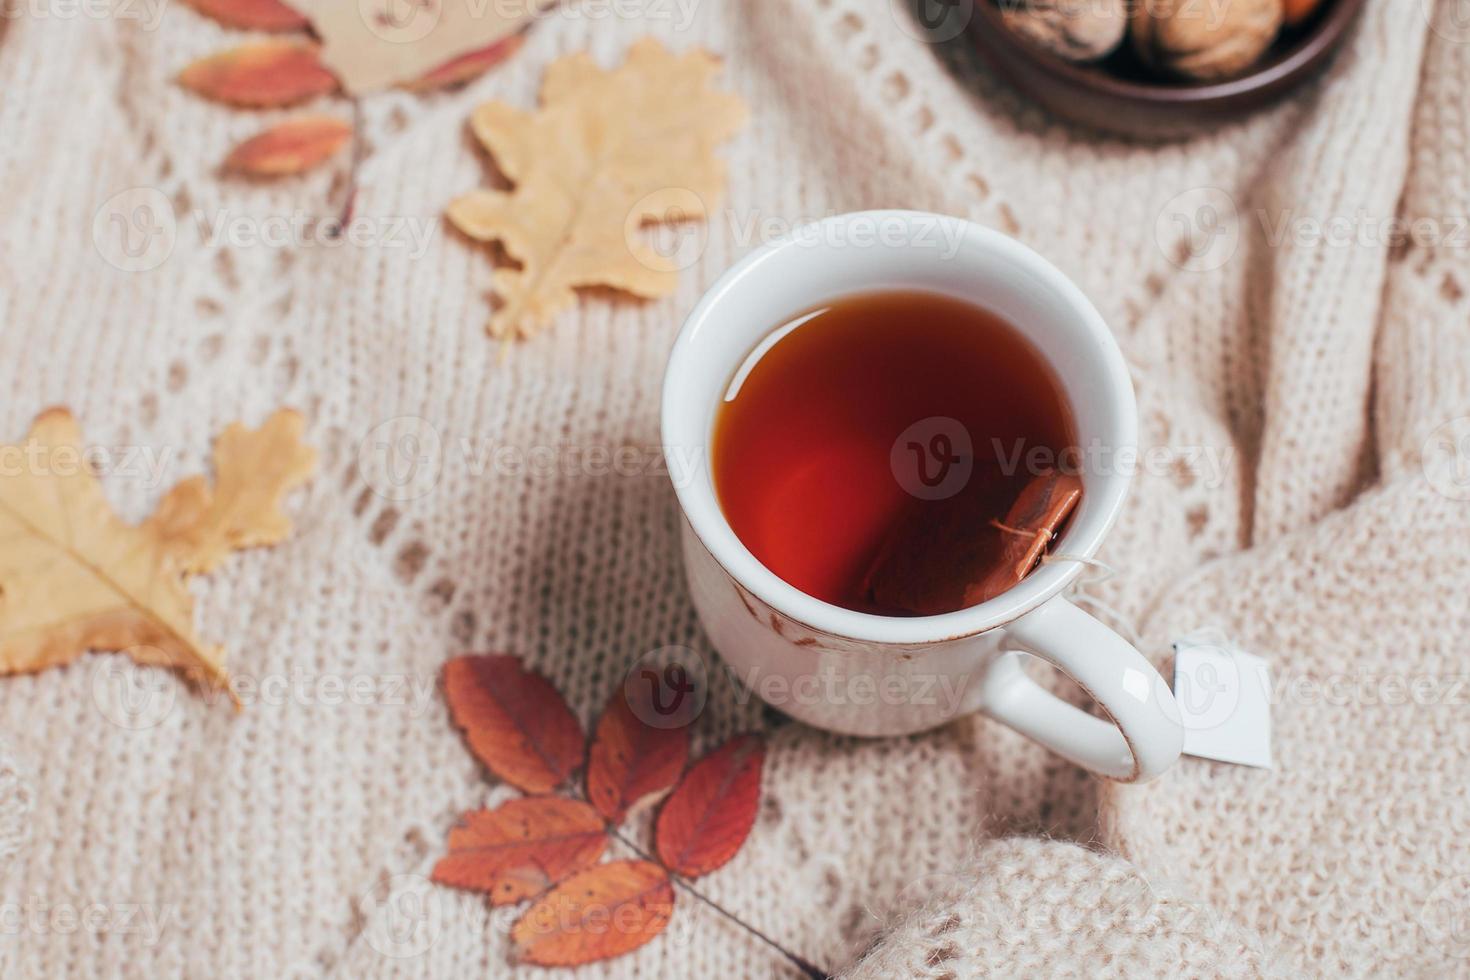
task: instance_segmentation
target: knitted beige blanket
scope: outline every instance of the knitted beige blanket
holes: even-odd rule
[[[303,410],[324,468],[290,504],[298,535],[198,582],[200,633],[227,641],[245,708],[199,697],[180,678],[105,655],[0,686],[0,977],[532,977],[541,971],[507,965],[510,911],[424,881],[458,813],[514,795],[488,780],[450,724],[435,682],[444,659],[465,649],[513,650],[556,679],[586,723],[636,656],[667,643],[703,647],[679,569],[674,495],[655,465],[660,369],[683,314],[732,260],[803,221],[854,208],[909,207],[961,214],[1018,236],[1071,274],[1104,313],[1134,369],[1146,446],[1158,447],[1102,556],[1117,572],[1082,591],[1163,666],[1174,638],[1208,625],[1272,664],[1275,771],[1185,759],[1165,778],[1140,788],[1097,781],[988,720],[973,717],[919,737],[863,742],[787,724],[721,678],[697,727],[701,746],[754,727],[771,739],[761,814],[745,850],[702,883],[710,896],[811,961],[852,978],[1090,975],[1470,975],[1470,657],[1470,483],[1465,477],[1470,390],[1470,26],[1453,0],[1374,0],[1326,79],[1270,111],[1188,142],[1151,146],[1087,135],[1052,122],[974,64],[963,40],[921,41],[905,0],[583,0],[547,18],[515,60],[461,92],[367,98],[357,240],[329,243],[308,229],[342,205],[343,168],[267,185],[220,179],[217,161],[272,115],[231,111],[189,95],[171,80],[186,62],[240,40],[186,8],[32,0],[0,21],[0,389],[0,442],[16,442],[44,406],[69,404],[98,445],[136,450],[102,479],[108,497],[128,519],[142,518],[172,481],[204,469],[211,437],[235,418],[255,424],[283,403]],[[464,121],[488,97],[532,106],[547,62],[581,48],[611,65],[642,34],[723,53],[727,83],[752,105],[750,128],[729,146],[730,191],[676,297],[644,304],[598,292],[504,360],[485,336],[490,257],[436,223],[446,201],[486,179]],[[588,977],[765,977],[794,975],[779,957],[707,908],[681,897],[669,932],[630,956],[579,970]],[[402,416],[429,475],[397,484],[360,462]],[[630,450],[611,471],[578,462],[596,447]],[[120,227],[135,237],[126,255],[106,244]]]

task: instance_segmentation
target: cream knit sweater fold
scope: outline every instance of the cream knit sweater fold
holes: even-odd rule
[[[172,676],[102,654],[0,688],[0,977],[534,977],[507,964],[510,911],[425,880],[458,813],[514,795],[486,779],[449,722],[435,683],[443,660],[462,649],[513,650],[556,680],[585,724],[641,652],[675,643],[706,650],[681,580],[673,493],[653,465],[597,474],[574,464],[592,446],[657,458],[659,372],[683,314],[731,261],[795,224],[836,211],[897,205],[961,214],[1012,233],[1055,261],[1094,299],[1126,351],[1139,395],[1144,446],[1157,447],[1102,555],[1116,574],[1088,577],[1078,595],[1164,666],[1172,639],[1210,625],[1272,663],[1276,766],[1270,773],[1189,759],[1144,788],[1100,783],[984,718],[903,740],[853,741],[782,723],[720,673],[696,734],[701,749],[751,727],[771,739],[761,815],[745,850],[700,889],[808,959],[855,978],[1092,975],[1470,976],[1470,818],[1467,590],[1470,586],[1470,241],[1470,35],[1449,0],[1373,0],[1328,76],[1273,109],[1185,142],[1151,145],[1083,133],[1056,123],[979,68],[962,39],[926,44],[901,0],[754,0],[622,7],[574,3],[537,26],[516,58],[461,92],[367,98],[357,213],[366,242],[334,246],[300,229],[341,209],[340,171],[262,185],[220,178],[216,166],[234,144],[288,113],[235,112],[190,96],[172,81],[184,63],[242,40],[179,4],[150,19],[39,0],[0,24],[0,388],[0,440],[13,443],[48,404],[69,404],[98,445],[149,448],[157,465],[104,476],[106,495],[130,519],[146,515],[169,485],[206,467],[210,439],[230,420],[257,423],[283,403],[304,411],[324,468],[291,506],[299,534],[198,583],[200,633],[225,641],[250,694],[238,715]],[[597,293],[502,363],[484,335],[490,258],[436,223],[447,199],[488,179],[464,127],[472,106],[491,97],[529,108],[550,60],[580,49],[611,65],[642,34],[723,54],[728,84],[752,104],[750,128],[727,149],[731,187],[675,297],[645,304]],[[681,897],[669,932],[631,956],[575,971],[585,977],[783,977],[783,961],[711,912]],[[434,476],[409,494],[360,463],[387,431],[412,433]],[[1389,224],[1400,217],[1437,231],[1396,243]],[[135,256],[111,247],[119,221],[134,234]],[[354,683],[368,696],[353,702],[329,694]],[[567,466],[505,466],[549,455]]]

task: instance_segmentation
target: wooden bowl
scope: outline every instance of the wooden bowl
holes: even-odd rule
[[[1166,79],[1139,61],[1126,39],[1117,51],[1097,63],[1073,64],[1012,32],[1004,24],[995,0],[975,0],[975,12],[968,29],[984,61],[1016,88],[1063,119],[1111,132],[1144,137],[1180,138],[1227,122],[1270,103],[1318,74],[1328,64],[1364,5],[1364,0],[1325,0],[1306,22],[1285,29],[1265,55],[1243,75],[1217,82],[1194,82]]]

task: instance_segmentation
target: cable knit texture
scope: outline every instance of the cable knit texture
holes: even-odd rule
[[[1272,663],[1277,770],[1266,772],[1190,760],[1143,788],[1099,782],[983,717],[908,738],[861,742],[782,723],[720,676],[696,732],[701,748],[747,728],[770,730],[764,804],[748,846],[701,890],[807,959],[855,978],[1089,975],[1470,975],[1470,779],[1465,653],[1469,551],[1470,281],[1463,216],[1470,214],[1470,33],[1449,3],[1373,0],[1324,80],[1246,121],[1163,146],[1110,139],[1057,124],[976,65],[963,39],[927,44],[904,0],[772,0],[616,5],[575,3],[537,26],[516,59],[457,93],[375,95],[362,102],[363,154],[354,209],[367,237],[339,244],[290,229],[339,212],[347,197],[345,161],[299,179],[260,184],[220,177],[216,166],[234,144],[288,113],[233,111],[189,95],[173,81],[183,64],[241,39],[178,4],[95,7],[36,0],[0,22],[0,183],[7,193],[0,250],[0,438],[13,443],[48,404],[69,404],[99,446],[149,448],[159,466],[120,466],[102,478],[108,498],[132,520],[148,514],[170,482],[204,469],[214,433],[288,403],[307,414],[323,470],[290,504],[298,535],[197,582],[200,633],[228,642],[245,709],[199,696],[181,679],[107,654],[0,684],[0,977],[532,977],[508,961],[510,911],[424,880],[458,813],[513,795],[487,778],[451,726],[435,683],[444,658],[466,649],[514,650],[555,679],[587,723],[639,653],[666,644],[705,646],[681,580],[673,492],[654,466],[660,370],[682,317],[723,268],[776,232],[835,211],[897,206],[957,213],[1013,234],[1055,261],[1094,299],[1127,354],[1140,399],[1143,445],[1171,449],[1144,470],[1101,557],[1118,571],[1081,594],[1163,666],[1173,637],[1212,625]],[[642,35],[718,51],[753,120],[728,149],[730,193],[674,297],[644,304],[595,290],[548,332],[505,356],[483,335],[492,257],[436,223],[448,198],[489,179],[464,121],[487,98],[531,106],[550,60],[583,49],[610,66]],[[630,956],[577,971],[588,978],[787,976],[783,959],[683,895],[668,932]],[[360,463],[403,434],[431,478],[404,490]],[[638,465],[595,470],[576,453],[627,447]],[[1402,243],[1383,232],[1395,216],[1440,229]],[[1347,240],[1309,235],[1338,218],[1351,223]],[[151,207],[117,206],[129,188],[145,188]],[[135,235],[137,256],[113,248],[119,233]]]

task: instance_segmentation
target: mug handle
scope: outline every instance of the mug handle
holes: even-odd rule
[[[1182,749],[1184,732],[1179,709],[1164,679],[1145,657],[1118,634],[1059,595],[1004,627],[1010,647],[1032,654],[1067,674],[1102,707],[1113,722],[1100,719],[1053,695],[1030,678],[1022,668],[1022,654],[1007,648],[992,661],[983,679],[986,713],[1071,761],[1110,779],[1139,783],[1157,777],[1176,761]]]

